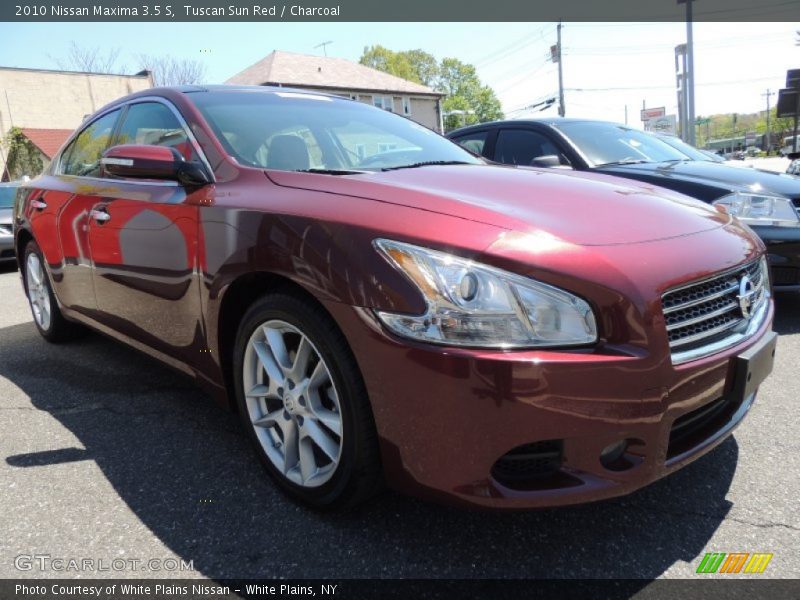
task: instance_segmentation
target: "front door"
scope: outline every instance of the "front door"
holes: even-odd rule
[[[198,195],[205,195],[205,190],[189,191],[176,182],[132,179],[108,179],[102,198],[92,206],[89,234],[95,292],[97,297],[98,320],[127,335],[188,364],[197,364],[203,346],[197,251],[198,216]],[[129,105],[114,142],[174,146],[188,160],[193,160],[195,152],[181,123],[170,107],[160,102],[149,101]]]

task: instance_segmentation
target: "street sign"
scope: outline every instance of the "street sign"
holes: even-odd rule
[[[800,87],[800,69],[791,69],[787,70],[786,81],[786,88],[796,88]]]
[[[752,146],[755,145],[756,140],[756,136],[757,137],[755,132],[746,132],[745,137],[745,143],[746,147]]]
[[[659,108],[652,108],[642,109],[641,114],[641,121],[646,122],[652,119],[660,117],[664,117],[666,114],[666,110],[664,106]]]
[[[677,119],[676,115],[665,115],[663,116],[655,117],[645,121],[645,131],[671,135],[676,135],[677,131]]]
[[[776,109],[778,118],[791,117],[796,117],[798,110],[798,104],[800,89],[780,89],[778,95],[778,100]]]

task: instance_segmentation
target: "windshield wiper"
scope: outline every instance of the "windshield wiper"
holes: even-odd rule
[[[457,165],[462,165],[475,164],[464,161],[448,160],[439,160],[435,161],[426,161],[409,164],[382,168],[381,171],[390,171],[394,170],[416,168],[428,166]]]
[[[615,161],[604,163],[594,165],[597,167],[613,166],[622,165],[638,164],[647,163],[651,163],[652,161],[641,159],[624,159],[626,160]]]
[[[346,169],[336,169],[314,168],[307,169],[299,169],[295,172],[311,173],[320,174],[337,175],[341,175],[360,174],[369,173],[369,171],[362,170]]]

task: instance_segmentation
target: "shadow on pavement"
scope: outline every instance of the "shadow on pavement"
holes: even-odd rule
[[[530,577],[655,578],[679,560],[694,560],[723,520],[732,505],[725,499],[736,467],[739,447],[732,438],[693,465],[628,497],[586,506],[524,513],[476,513],[440,507],[387,492],[358,511],[344,515],[320,515],[297,506],[280,494],[265,476],[239,430],[237,417],[224,411],[180,375],[119,344],[95,335],[66,346],[51,346],[40,338],[31,322],[0,329],[0,374],[24,391],[36,409],[48,412],[70,430],[86,449],[66,448],[4,458],[4,468],[27,469],[79,460],[94,460],[122,499],[136,515],[165,545],[208,577],[423,577]]]

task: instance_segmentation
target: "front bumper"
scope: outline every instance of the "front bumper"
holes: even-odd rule
[[[768,257],[771,268],[771,279],[774,291],[800,291],[800,227],[783,227],[750,225],[751,229],[762,239],[767,247]]]
[[[655,357],[640,353],[579,351],[567,352],[544,351],[502,352],[436,347],[400,340],[385,332],[369,311],[334,303],[325,303],[350,342],[370,394],[387,482],[394,488],[428,498],[465,505],[517,509],[582,503],[626,494],[681,468],[721,443],[743,419],[756,397],[753,389],[739,402],[732,402],[735,358],[760,343],[771,327],[773,308],[759,331],[746,342],[714,356],[673,367],[668,356]],[[519,446],[556,440],[561,460],[556,470],[523,482],[504,483],[497,478],[496,461]],[[628,440],[628,450],[612,465],[601,463],[601,453],[621,440]],[[706,413],[712,415],[687,433],[685,425]]]
[[[13,234],[5,234],[0,228],[0,263],[15,261],[16,259],[14,248],[14,239]]]

